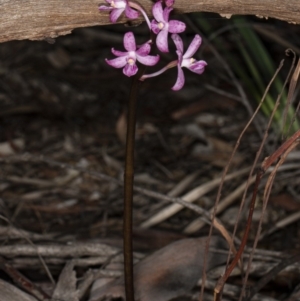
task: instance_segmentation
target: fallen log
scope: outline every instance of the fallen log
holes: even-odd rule
[[[109,24],[108,12],[99,12],[98,7],[104,0],[31,0],[0,0],[0,42],[28,39],[33,40],[40,40],[52,38],[71,33],[75,28]],[[267,18],[275,18],[296,24],[300,22],[300,1],[295,0],[203,0],[176,0],[175,7],[177,13],[200,12],[213,12],[225,17],[229,17],[236,14],[243,15],[254,15]],[[148,14],[151,14],[152,1],[148,0],[140,0],[139,3],[144,7]],[[121,18],[120,22],[126,22],[125,18]]]

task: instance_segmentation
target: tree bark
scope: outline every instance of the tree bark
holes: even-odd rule
[[[38,40],[50,38],[55,38],[61,35],[69,34],[75,28],[109,24],[108,12],[98,12],[98,6],[103,0],[0,0],[0,42],[28,39],[33,40]],[[175,0],[175,8],[178,13],[195,12],[212,12],[221,14],[223,16],[229,17],[236,14],[243,15],[252,15],[275,18],[293,23],[300,23],[300,0],[196,0]],[[152,2],[149,0],[139,0],[139,2],[146,10],[150,15]],[[125,22],[125,18],[121,18],[120,22]]]

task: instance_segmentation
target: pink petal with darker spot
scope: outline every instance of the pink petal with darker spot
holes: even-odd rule
[[[206,62],[201,60],[202,61],[197,61],[192,64],[188,69],[195,73],[200,74],[202,74],[205,70],[205,66],[206,68],[207,64]]]
[[[149,54],[151,49],[151,45],[150,47],[149,43],[146,43],[142,45],[141,46],[136,52],[137,55],[141,56],[145,56]]]
[[[97,8],[101,11],[109,11],[113,10],[113,8],[108,6],[102,5]]]
[[[159,33],[161,29],[158,27],[158,23],[154,20],[152,20],[151,23],[151,30],[156,34],[158,34]]]
[[[173,40],[178,51],[182,54],[183,54],[183,44],[182,40],[178,34],[172,34],[171,37]]]
[[[127,59],[126,56],[121,56],[123,57],[119,57],[111,60],[105,59],[106,63],[115,68],[120,68],[124,67],[127,63]]]
[[[170,12],[174,9],[170,7],[166,7],[163,11],[163,18],[165,22],[168,22],[169,18],[169,16]]]
[[[178,66],[178,74],[177,79],[175,85],[171,88],[172,90],[177,91],[181,89],[184,85],[185,81],[185,79],[183,71],[179,65]]]
[[[163,30],[159,32],[156,39],[156,44],[158,49],[162,52],[169,52],[168,45],[168,32],[167,30]]]
[[[127,5],[125,9],[125,13],[126,17],[130,18],[131,19],[135,19],[139,17],[139,12],[133,9],[128,5]]]
[[[136,45],[134,35],[132,32],[127,32],[126,34],[125,32],[124,39],[124,47],[128,52],[131,51],[135,51],[136,49]]]
[[[111,50],[114,55],[119,57],[121,56],[125,56],[129,53],[127,52],[119,51],[114,49],[113,47]]]
[[[169,20],[169,32],[174,33],[179,33],[183,32],[186,28],[186,27],[185,23],[184,23],[180,21],[175,20],[171,20],[170,22]]]
[[[154,56],[149,55],[145,56],[141,56],[137,55],[137,60],[142,64],[148,66],[153,66],[158,62],[160,57],[158,56],[160,55]]]
[[[173,0],[165,0],[165,3],[167,7],[169,7],[173,5],[175,1]]]
[[[129,77],[130,77],[136,74],[138,70],[138,68],[136,64],[132,65],[128,64],[127,63],[123,69],[123,74]]]
[[[162,22],[164,21],[163,14],[162,4],[161,1],[159,1],[155,3],[152,8],[152,13],[157,22]]]
[[[194,39],[193,40],[189,46],[187,50],[183,56],[183,58],[191,58],[196,52],[200,46],[202,41],[201,37],[199,36],[201,35],[195,35]]]
[[[110,20],[112,23],[116,23],[117,21],[117,20],[123,12],[124,10],[124,8],[116,9],[116,8],[112,10],[110,14]]]

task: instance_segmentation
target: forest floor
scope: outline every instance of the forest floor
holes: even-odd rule
[[[122,248],[123,191],[122,183],[124,168],[127,102],[132,79],[124,76],[121,71],[106,65],[104,58],[113,58],[111,47],[123,51],[123,33],[129,30],[133,30],[141,44],[147,32],[145,28],[116,25],[73,30],[73,34],[46,41],[14,41],[0,45],[0,230],[1,280],[16,285],[16,277],[9,269],[20,272],[45,293],[44,297],[34,295],[38,301],[51,295],[63,267],[71,259],[76,259],[75,268],[78,281],[85,279],[87,270],[100,268],[112,253],[97,255],[97,251],[88,251],[82,246],[102,243],[109,246],[115,251]],[[177,69],[169,70],[159,77],[147,80],[141,85],[138,107],[135,164],[135,185],[148,191],[157,192],[171,198],[187,196],[190,191],[196,191],[193,203],[208,211],[214,207],[222,175],[240,135],[251,115],[225,68],[205,40],[198,58],[208,61],[207,71],[200,76],[185,69],[186,83],[182,90],[175,92],[170,89],[176,81]],[[283,259],[300,252],[300,218],[273,230],[276,223],[300,211],[300,150],[298,146],[287,158],[277,174],[265,213],[261,218],[263,193],[268,177],[267,173],[260,185],[249,238],[247,245],[252,246],[260,220],[262,220],[262,235],[257,247],[259,256],[251,271],[248,285],[252,286],[272,267]],[[199,215],[186,207],[174,212],[166,210],[172,204],[171,200],[155,198],[137,191],[134,196],[134,250],[140,254],[147,254],[181,238],[208,235],[209,226],[198,219]],[[220,202],[230,199],[218,216],[229,233],[233,232],[247,180],[269,118],[259,112],[256,120],[260,127],[251,124],[242,138],[228,172],[234,175],[223,183]],[[296,263],[279,273],[262,291],[267,300],[287,300],[300,281],[300,264]],[[253,19],[262,26],[272,26],[281,36],[287,32],[286,39],[293,44],[295,36],[299,37],[299,26]],[[281,133],[271,128],[258,162],[258,166],[282,144]],[[240,240],[245,229],[253,185],[249,186],[235,236]],[[263,37],[276,65],[285,57],[285,47]],[[216,28],[227,26],[229,21],[209,15],[209,19]],[[243,281],[237,270],[235,276],[229,278],[230,285],[240,288]],[[230,37],[224,47],[240,59]],[[248,104],[254,111],[257,105],[250,92],[246,91]],[[162,54],[159,66],[164,66],[172,58],[172,54]],[[192,40],[194,33],[190,27],[183,38],[186,43]],[[238,292],[228,295],[225,290],[224,300],[236,300]],[[88,300],[89,288],[82,293],[80,300]],[[207,300],[213,296],[211,287],[207,286]],[[154,216],[158,216],[158,220],[149,220]],[[36,249],[44,247],[40,254]],[[152,72],[155,66],[146,70]],[[237,78],[242,88],[243,83]]]

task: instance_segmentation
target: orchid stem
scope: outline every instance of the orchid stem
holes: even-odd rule
[[[149,19],[148,16],[145,11],[142,7],[142,6],[137,3],[129,1],[129,6],[141,12],[147,24],[150,31],[151,31],[151,24]]]
[[[133,263],[132,231],[132,214],[133,192],[134,168],[134,158],[135,136],[137,103],[137,99],[140,82],[139,79],[145,71],[145,67],[140,67],[139,72],[134,77],[132,83],[130,94],[128,107],[127,126],[126,151],[124,178],[124,214],[123,219],[124,261],[125,290],[126,297],[126,301],[134,301],[134,286]]]

